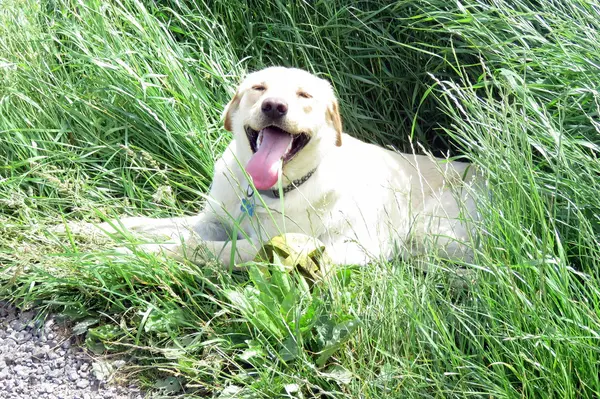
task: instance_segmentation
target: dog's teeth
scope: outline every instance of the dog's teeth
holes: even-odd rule
[[[263,134],[262,130],[261,132],[259,132],[257,139],[256,146],[257,150],[259,149],[262,142]]]
[[[284,154],[286,155],[291,151],[293,144],[293,139],[292,139],[289,144]]]

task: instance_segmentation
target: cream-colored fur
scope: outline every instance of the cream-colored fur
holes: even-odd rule
[[[111,231],[116,225],[134,231],[172,238],[169,242],[144,246],[149,251],[163,250],[169,255],[202,263],[207,251],[216,255],[224,265],[237,264],[252,260],[263,242],[283,232],[303,233],[318,238],[325,244],[327,252],[336,264],[365,264],[376,259],[387,259],[395,255],[410,256],[435,252],[452,259],[469,259],[472,255],[469,224],[476,218],[475,205],[469,194],[475,177],[469,165],[420,155],[403,154],[366,143],[343,133],[336,98],[329,83],[303,70],[272,67],[248,75],[243,81],[225,111],[225,128],[233,132],[233,140],[217,163],[208,199],[200,216],[170,219],[129,218],[101,225],[102,229]],[[246,126],[258,131],[271,123],[261,110],[264,98],[281,97],[288,102],[288,111],[278,126],[292,134],[305,133],[311,137],[309,143],[289,162],[283,166],[280,184],[284,187],[315,169],[314,174],[302,185],[286,194],[283,199],[254,195],[255,211],[252,217],[241,210],[241,201],[252,191],[244,168],[253,154],[246,133]]]

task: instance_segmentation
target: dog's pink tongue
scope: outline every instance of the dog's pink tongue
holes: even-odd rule
[[[279,171],[282,163],[280,161],[289,145],[293,136],[276,128],[269,127],[262,130],[262,141],[259,148],[246,165],[246,172],[252,177],[255,187],[260,190],[269,189],[277,183]]]

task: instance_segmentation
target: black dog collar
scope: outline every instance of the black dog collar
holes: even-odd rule
[[[317,170],[315,168],[301,178],[297,179],[293,181],[287,186],[282,189],[284,195],[293,190],[299,187],[307,181],[313,174]],[[272,198],[280,198],[279,190],[257,190],[260,195]]]

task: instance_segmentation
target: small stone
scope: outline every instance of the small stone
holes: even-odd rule
[[[53,326],[55,323],[55,321],[51,318],[47,320],[44,325],[44,330],[49,331],[50,331]]]
[[[13,379],[8,379],[6,382],[4,389],[8,392],[11,392],[14,387],[15,382],[14,381]]]
[[[113,366],[118,369],[119,368],[123,367],[126,363],[126,361],[122,360],[117,360],[113,362]]]
[[[43,392],[48,393],[52,393],[55,389],[54,384],[48,383],[42,383],[40,386],[40,391]]]
[[[20,335],[19,343],[25,343],[31,340],[32,336],[27,332],[26,331],[22,331]]]
[[[28,379],[28,383],[30,386],[37,385],[40,381],[40,380],[44,378],[44,375],[38,372],[31,372],[29,375]]]
[[[25,323],[23,323],[19,320],[14,320],[10,325],[14,331],[22,331],[24,328],[25,330]]]
[[[21,365],[18,365],[14,367],[14,370],[16,374],[22,377],[26,377],[28,376],[30,371],[29,368],[25,367]]]
[[[55,368],[57,369],[50,370],[48,373],[48,375],[50,378],[57,379],[63,375],[63,370],[59,368]]]
[[[43,347],[39,347],[33,348],[32,352],[32,356],[33,356],[41,360],[47,357],[49,351],[49,347],[46,345],[41,346]]]
[[[81,380],[77,381],[76,386],[81,389],[87,388],[89,385],[89,381],[86,379],[79,379]]]
[[[35,317],[35,311],[25,311],[20,314],[20,318],[22,322],[27,323],[28,323],[34,319]]]

